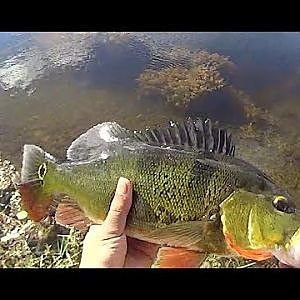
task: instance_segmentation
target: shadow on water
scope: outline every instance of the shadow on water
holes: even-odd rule
[[[190,44],[193,48],[205,48],[210,51],[219,53],[229,57],[238,67],[237,73],[231,79],[231,83],[237,87],[249,93],[253,93],[268,85],[275,85],[286,76],[290,73],[295,71],[299,64],[300,42],[300,33],[295,32],[223,32],[216,32],[212,33],[194,33],[189,40]]]
[[[210,93],[194,99],[190,104],[186,112],[187,116],[195,117],[208,118],[227,124],[241,125],[246,121],[243,110],[243,106],[237,97],[227,88],[223,88],[223,89],[216,91]]]

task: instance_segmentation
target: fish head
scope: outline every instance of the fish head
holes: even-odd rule
[[[275,194],[258,194],[242,190],[237,190],[221,203],[221,218],[223,226],[223,232],[228,245],[233,251],[242,256],[249,259],[262,260],[275,256],[282,263],[296,267],[300,267],[300,215],[295,203],[287,193]]]
[[[21,196],[22,205],[27,212],[30,219],[34,221],[40,221],[48,215],[50,205],[51,205],[53,197],[51,195],[51,185],[55,177],[54,173],[56,169],[56,161],[54,157],[36,145],[24,145],[23,157],[20,183],[17,185]]]
[[[53,197],[49,188],[53,179],[55,168],[55,164],[48,160],[43,157],[39,159],[40,152],[43,151],[39,148],[35,148],[31,149],[32,147],[27,150],[24,155],[27,159],[23,159],[23,164],[21,174],[21,182],[17,185],[21,196],[21,200],[23,208],[27,211],[29,218],[33,220],[38,222],[45,218],[48,214],[50,205],[52,204]],[[32,157],[27,158],[29,153]]]

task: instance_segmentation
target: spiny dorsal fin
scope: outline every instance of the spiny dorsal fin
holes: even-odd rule
[[[122,127],[115,122],[107,122],[99,124],[93,127],[73,141],[67,152],[67,158],[73,161],[94,160],[92,159],[106,158],[111,155],[118,146],[124,146],[125,144],[133,146],[142,143],[154,146],[167,147],[183,150],[199,152],[219,153],[232,156],[234,155],[234,145],[231,136],[224,130],[212,125],[209,119],[203,121],[200,119],[193,120],[189,118],[185,121],[179,122],[170,122],[170,126],[162,127],[150,128],[140,131],[131,131]]]
[[[217,153],[232,156],[234,156],[235,147],[230,134],[228,134],[226,130],[220,129],[213,125],[209,119],[203,120],[199,119],[193,120],[190,118],[183,122],[173,122],[171,121],[169,126],[161,128],[151,128],[140,131],[134,131],[134,138],[150,145],[171,147],[202,152]]]

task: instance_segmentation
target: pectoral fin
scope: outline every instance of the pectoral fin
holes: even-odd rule
[[[87,217],[86,217],[84,213],[76,203],[68,202],[63,202],[58,205],[55,215],[55,219],[58,224],[65,226],[71,226],[83,231],[88,229],[91,224],[93,224],[93,222]]]
[[[168,225],[164,227],[156,229],[150,232],[147,236],[150,239],[155,240],[162,245],[173,247],[189,248],[194,245],[201,241],[203,241],[211,236],[212,232],[217,237],[218,228],[214,228],[217,226],[215,222],[211,221],[192,221],[190,222],[185,222]],[[198,246],[195,247],[198,248]]]

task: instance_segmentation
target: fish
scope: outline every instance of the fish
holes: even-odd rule
[[[238,256],[257,261],[265,260],[274,256],[284,264],[300,267],[300,221],[299,210],[289,193],[280,187],[257,167],[235,156],[236,146],[232,135],[225,129],[220,128],[209,119],[189,118],[180,122],[170,121],[167,126],[147,128],[142,130],[130,130],[115,122],[106,122],[97,124],[75,139],[67,150],[65,159],[59,160],[36,145],[24,144],[21,177],[21,181],[18,185],[23,206],[31,220],[38,222],[46,218],[54,206],[56,222],[65,226],[72,226],[85,231],[92,224],[102,224],[108,212],[119,177],[125,177],[131,181],[133,188],[133,202],[128,215],[125,232],[127,236],[136,240],[160,246],[152,265],[163,268],[188,267],[199,267],[209,253],[224,256]]]

